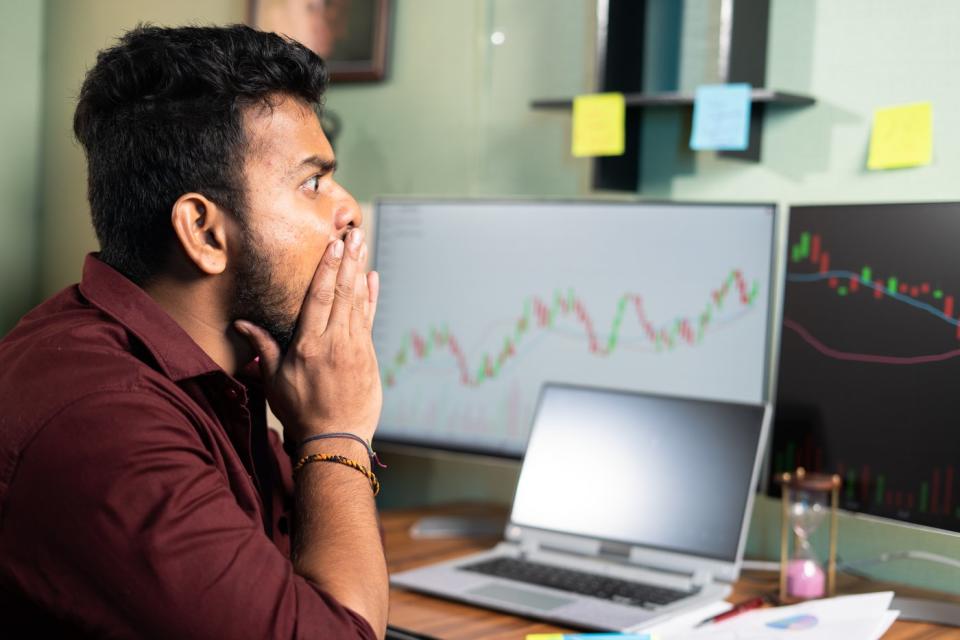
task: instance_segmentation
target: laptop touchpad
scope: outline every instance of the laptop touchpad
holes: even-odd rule
[[[573,599],[568,599],[499,584],[488,584],[465,591],[470,594],[483,597],[542,610],[551,610],[577,601]]]

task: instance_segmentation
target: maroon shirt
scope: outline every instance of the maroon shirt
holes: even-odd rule
[[[0,343],[0,635],[9,638],[14,629],[31,637],[296,638],[376,637],[367,622],[295,572],[289,558],[292,481],[290,460],[266,424],[264,399],[254,380],[239,381],[222,371],[144,291],[93,256],[87,257],[81,284],[66,289],[26,315]]]

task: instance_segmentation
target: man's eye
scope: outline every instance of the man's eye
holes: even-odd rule
[[[311,177],[305,184],[311,191],[316,192],[319,190],[319,183],[321,176],[318,174]]]

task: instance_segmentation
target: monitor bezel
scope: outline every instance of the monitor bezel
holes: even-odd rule
[[[433,205],[452,204],[484,205],[497,204],[511,205],[520,204],[594,205],[634,207],[639,205],[717,208],[726,207],[735,208],[752,207],[769,210],[772,217],[770,254],[768,270],[768,309],[764,352],[763,395],[758,404],[773,404],[775,390],[771,383],[776,370],[771,357],[774,352],[774,330],[779,331],[780,314],[782,307],[782,286],[778,269],[782,252],[780,246],[783,211],[777,203],[769,201],[710,201],[653,199],[549,197],[521,196],[499,197],[403,196],[382,196],[374,199],[372,203],[374,241],[370,264],[376,270],[381,240],[379,232],[380,214],[384,205],[423,204]],[[375,434],[373,443],[388,450],[416,449],[426,455],[431,451],[474,457],[516,461],[522,461],[524,454],[508,452],[491,447],[460,445],[441,443],[419,438],[386,437]],[[767,467],[763,463],[761,472]]]

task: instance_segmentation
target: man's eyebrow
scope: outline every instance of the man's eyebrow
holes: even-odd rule
[[[298,173],[303,167],[308,166],[314,167],[322,173],[331,173],[335,171],[337,167],[337,161],[333,159],[327,158],[317,155],[311,155],[300,162],[290,173],[293,174]]]

